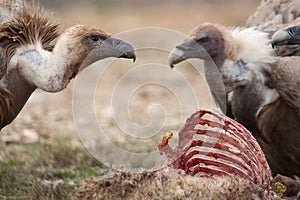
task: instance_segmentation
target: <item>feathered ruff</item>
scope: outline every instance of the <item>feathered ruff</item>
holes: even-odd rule
[[[6,66],[0,66],[7,69],[7,65],[18,47],[27,45],[36,44],[40,42],[45,50],[52,51],[54,44],[52,43],[59,35],[58,29],[59,25],[55,23],[50,22],[49,17],[45,15],[42,9],[33,5],[25,5],[23,10],[16,14],[15,20],[5,23],[0,26],[0,45],[5,52],[6,58]]]
[[[235,27],[237,28],[232,28],[230,32],[231,32],[232,36],[234,39],[235,44],[237,47],[235,54],[238,60],[242,60],[247,63],[252,63],[262,68],[267,71],[271,71],[271,69],[270,64],[275,62],[276,61],[276,57],[274,56],[274,52],[270,44],[270,39],[268,38],[268,34],[254,29],[255,28],[249,28]]]

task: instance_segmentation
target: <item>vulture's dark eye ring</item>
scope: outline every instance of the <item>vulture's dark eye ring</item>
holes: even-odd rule
[[[204,43],[209,41],[209,37],[205,36],[206,37],[202,37],[196,40],[198,42]]]
[[[100,40],[100,36],[98,35],[93,35],[92,34],[91,39],[93,42],[98,42]]]

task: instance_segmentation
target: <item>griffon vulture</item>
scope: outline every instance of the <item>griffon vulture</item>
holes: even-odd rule
[[[6,23],[0,24],[0,55],[1,59],[0,66],[0,129],[14,120],[32,93],[37,88],[50,92],[57,92],[63,90],[68,84],[82,69],[97,61],[108,57],[127,58],[135,59],[134,47],[129,43],[113,37],[109,34],[96,27],[85,25],[76,25],[67,29],[61,35],[58,30],[59,25],[51,22],[49,18],[42,13],[40,9],[29,5],[23,5],[21,1],[6,1],[2,0],[0,5],[8,7],[7,10],[14,10],[15,6],[19,5],[20,10],[16,11],[15,15],[10,15],[5,12],[2,13],[1,21]],[[55,44],[53,40],[57,40]]]

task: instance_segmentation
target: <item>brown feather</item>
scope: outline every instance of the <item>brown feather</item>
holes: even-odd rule
[[[300,136],[299,132],[300,128],[300,117],[296,110],[285,103],[282,98],[278,98],[277,100],[263,107],[260,111],[257,118],[258,126],[262,133],[266,141],[259,141],[262,148],[265,153],[273,174],[280,173],[291,177],[294,175],[300,175]]]
[[[299,65],[300,61],[300,57],[296,56],[292,56],[294,57],[281,57],[273,68],[272,75],[272,79],[275,87],[278,92],[282,98],[285,102],[286,103],[295,109],[298,110],[299,115],[300,113],[300,69]]]
[[[7,116],[14,115],[14,114],[11,108],[13,105],[13,98],[14,98],[10,91],[4,88],[1,88],[0,86],[0,131],[1,129],[5,123],[5,116]]]
[[[257,116],[257,124],[262,134],[263,138],[257,138],[265,153],[273,174],[279,173],[290,176],[296,175],[300,177],[300,131],[299,98],[300,86],[299,80],[300,70],[299,69],[300,57],[284,57],[287,56],[300,56],[300,45],[284,45],[282,46],[276,46],[275,51],[276,55],[280,57],[278,62],[273,66],[271,76],[273,85],[281,96],[273,102],[262,107]],[[300,24],[300,5],[299,0],[263,0],[253,15],[248,18],[247,24],[248,28],[254,26],[258,29],[269,33],[271,37],[274,33],[280,29]]]

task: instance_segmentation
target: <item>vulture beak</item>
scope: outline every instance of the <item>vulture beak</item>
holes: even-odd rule
[[[300,44],[300,29],[298,26],[295,26],[284,29],[281,29],[274,33],[271,40],[272,47],[282,45],[287,45]]]
[[[193,39],[189,38],[187,38],[180,44],[175,47],[169,54],[169,59],[168,57],[169,65],[172,68],[174,68],[174,65],[179,63],[185,60],[192,58],[196,58],[205,59],[206,56],[208,56],[208,54],[204,48],[200,45]]]
[[[120,39],[116,38],[110,38],[105,41],[105,42],[109,44],[112,48],[112,53],[111,57],[124,58],[129,59],[133,59],[133,62],[135,62],[136,58],[135,49],[132,44],[126,42]]]

